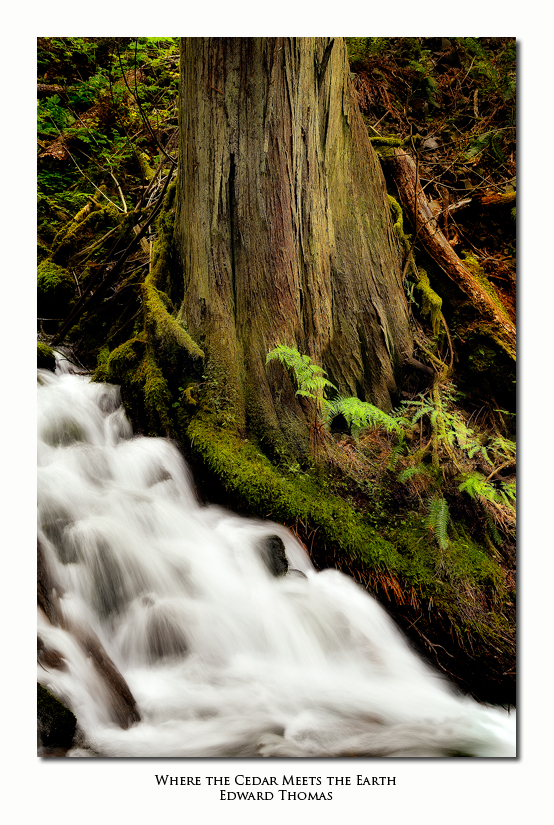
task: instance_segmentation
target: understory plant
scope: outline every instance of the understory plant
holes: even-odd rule
[[[312,447],[316,461],[323,443],[329,465],[338,466],[340,471],[367,490],[370,476],[375,473],[375,443],[386,457],[385,471],[394,473],[398,482],[409,487],[418,497],[425,516],[426,527],[442,552],[449,547],[449,530],[454,529],[451,519],[451,510],[461,511],[468,505],[473,508],[488,537],[496,544],[502,543],[502,534],[512,537],[515,526],[515,482],[499,479],[497,473],[515,464],[515,443],[498,433],[492,438],[478,432],[469,425],[467,416],[459,406],[455,387],[444,378],[441,384],[437,375],[430,390],[402,403],[399,410],[389,414],[355,397],[342,396],[321,367],[292,347],[279,345],[267,354],[266,363],[277,360],[290,371],[297,387],[296,394],[312,403]],[[330,436],[331,426],[340,415],[352,438],[337,443]],[[325,392],[333,393],[331,400],[325,397]]]
[[[395,419],[378,408],[355,397],[346,397],[339,394],[335,385],[327,379],[325,370],[313,362],[309,356],[301,354],[294,348],[283,345],[279,345],[267,354],[266,361],[278,360],[291,371],[297,386],[296,395],[308,398],[313,403],[314,413],[312,424],[313,431],[321,432],[322,428],[330,429],[333,420],[342,414],[350,430],[355,434],[366,428],[381,428],[388,432],[394,431],[397,435],[402,436],[402,430]],[[332,400],[327,399],[324,394],[326,389],[334,390],[337,394]]]

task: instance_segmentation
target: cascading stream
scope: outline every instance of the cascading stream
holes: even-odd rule
[[[80,743],[68,756],[160,757],[267,756],[515,756],[515,716],[458,695],[449,684],[417,658],[380,605],[348,577],[332,569],[316,573],[302,547],[283,526],[239,517],[218,507],[199,505],[187,466],[174,445],[162,438],[133,437],[115,386],[91,383],[84,375],[70,374],[59,360],[56,374],[38,370],[38,530],[42,577],[38,630],[43,657],[39,657],[38,679],[77,715]],[[266,549],[271,536],[283,540],[290,572],[278,578],[268,569]]]

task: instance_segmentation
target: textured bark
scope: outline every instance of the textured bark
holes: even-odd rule
[[[412,350],[406,303],[402,289],[399,250],[393,235],[382,172],[366,133],[351,85],[344,41],[337,38],[186,38],[182,40],[180,128],[181,135],[175,233],[185,285],[181,317],[210,360],[220,363],[239,427],[248,425],[265,432],[281,429],[289,442],[306,422],[279,365],[265,366],[265,354],[279,343],[295,347],[325,367],[340,390],[388,409],[395,390],[395,368]]]

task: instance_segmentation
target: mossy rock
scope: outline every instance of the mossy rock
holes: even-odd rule
[[[42,262],[37,269],[37,308],[39,317],[44,318],[60,319],[66,316],[71,301],[75,293],[75,284],[71,275],[67,270],[48,259]]]
[[[37,683],[37,723],[40,740],[43,746],[69,749],[73,743],[76,727],[76,716],[39,683]]]
[[[46,369],[53,371],[55,370],[56,363],[53,350],[45,344],[41,342],[37,342],[37,368]]]

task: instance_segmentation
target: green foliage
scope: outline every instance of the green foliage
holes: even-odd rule
[[[429,470],[426,466],[421,464],[416,464],[418,465],[413,465],[406,468],[398,474],[397,480],[404,484],[409,480],[414,477],[418,475],[429,475]]]
[[[484,93],[498,95],[504,103],[515,102],[516,82],[516,40],[511,38],[452,38],[458,45],[468,67],[469,76],[479,81]],[[490,43],[486,40],[495,41]]]
[[[487,449],[473,429],[468,426],[463,415],[453,407],[448,408],[452,403],[455,390],[451,389],[443,392],[442,399],[439,395],[438,403],[431,397],[421,395],[416,399],[403,402],[403,406],[406,411],[414,411],[411,418],[412,427],[423,417],[427,418],[439,441],[451,448],[456,448],[465,453],[470,460],[480,456],[488,463],[492,465]],[[505,439],[501,439],[502,444]]]
[[[365,428],[382,429],[388,432],[393,432],[402,439],[403,432],[397,420],[376,407],[355,397],[349,397],[337,396],[334,400],[325,402],[325,418],[328,424],[338,415],[343,415],[354,434]]]
[[[478,135],[471,141],[465,155],[469,161],[477,157],[486,150],[490,151],[493,159],[499,163],[505,163],[506,159],[501,146],[501,130],[494,130]]]
[[[61,100],[58,94],[56,94],[41,100],[37,100],[37,135],[41,138],[48,137],[55,138],[65,129],[75,122],[75,117],[62,106],[60,104]]]
[[[318,409],[321,409],[323,402],[323,393],[326,387],[337,389],[325,376],[326,372],[319,366],[315,364],[309,356],[300,354],[296,349],[283,345],[279,345],[266,355],[266,364],[273,360],[277,360],[292,371],[297,387],[296,395],[306,397],[315,402]]]
[[[378,37],[346,37],[346,41],[349,59],[352,64],[362,62],[368,57],[374,54],[382,53],[388,46],[390,38]]]
[[[123,210],[132,208],[141,192],[141,169],[150,169],[145,179],[150,179],[159,159],[160,152],[142,118],[139,108],[148,113],[155,134],[167,133],[167,121],[174,118],[178,91],[178,38],[38,38],[38,79],[40,83],[60,85],[64,90],[40,99],[37,104],[39,155],[62,133],[71,153],[70,159],[53,164],[39,160],[38,191],[38,221],[41,238],[49,242],[62,225],[86,203],[86,197],[92,194],[100,200],[105,196]],[[140,71],[138,84],[133,80],[137,67]]]
[[[447,530],[450,517],[448,505],[446,499],[439,495],[434,495],[429,503],[429,512],[426,522],[426,527],[435,534],[438,544],[441,550],[446,550],[449,545]]]
[[[354,434],[365,428],[379,428],[389,432],[394,432],[401,438],[403,434],[398,421],[378,408],[355,397],[346,397],[338,395],[332,400],[325,399],[322,394],[326,388],[337,389],[325,376],[325,371],[308,356],[300,354],[295,348],[279,345],[267,354],[266,363],[277,360],[291,370],[298,388],[296,395],[303,396],[315,401],[317,409],[322,415],[324,422],[329,426],[335,417],[343,415]]]
[[[481,501],[511,506],[515,506],[516,496],[516,486],[515,482],[509,483],[502,482],[497,486],[491,483],[479,472],[472,472],[463,476],[463,479],[458,488],[461,492],[465,492],[472,498]]]
[[[497,435],[491,440],[489,448],[494,454],[497,459],[503,460],[516,459],[516,442],[512,440],[499,435]]]

